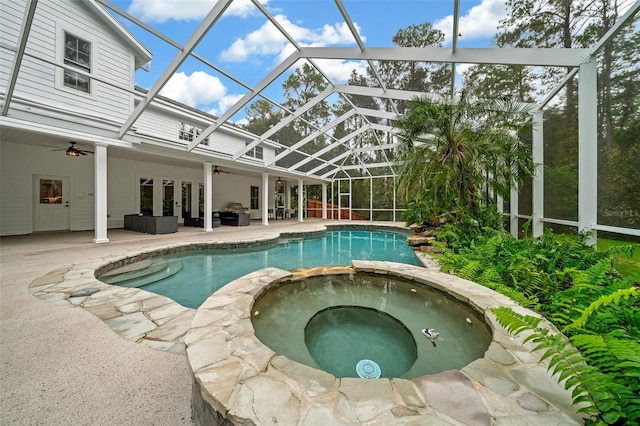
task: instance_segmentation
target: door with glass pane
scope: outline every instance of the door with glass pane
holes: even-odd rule
[[[276,183],[275,200],[275,213],[276,219],[280,218],[284,219],[286,210],[287,209],[286,202],[286,181],[284,181],[279,178]]]
[[[64,176],[34,175],[34,232],[43,231],[70,230],[70,224],[69,181],[71,178]]]
[[[190,182],[182,181],[182,193],[180,207],[180,216],[183,220],[185,219],[189,219],[193,217],[191,212],[192,206],[192,183]]]
[[[162,216],[174,216],[174,204],[178,204],[175,200],[175,181],[171,179],[163,179],[162,194]]]
[[[139,199],[140,201],[139,210],[142,215],[153,215],[154,196],[154,183],[152,178],[143,178],[145,177],[139,179]]]
[[[199,199],[198,204],[199,208],[199,216],[197,217],[204,217],[204,184],[200,183],[199,182],[198,189]]]

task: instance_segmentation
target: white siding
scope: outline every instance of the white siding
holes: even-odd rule
[[[88,157],[74,158],[66,156],[63,152],[52,153],[50,148],[35,147],[31,145],[0,142],[0,157],[1,165],[0,186],[1,190],[0,201],[0,235],[14,235],[31,233],[33,229],[33,175],[38,174],[45,175],[66,176],[70,178],[70,190],[69,194],[70,208],[71,230],[93,229],[93,197],[89,195],[93,190],[93,159]]]
[[[231,135],[228,133],[224,132],[224,130],[219,129],[210,136],[210,141],[209,145],[213,150],[221,152],[230,154],[234,154],[241,149],[245,147],[246,143],[251,141],[251,139],[240,139],[236,136]]]
[[[131,109],[131,94],[92,79],[92,93],[89,95],[63,86],[61,70],[36,58],[42,58],[62,65],[63,59],[64,30],[92,43],[92,73],[97,77],[129,89],[133,88],[132,74],[133,54],[130,46],[126,44],[120,35],[115,33],[94,13],[90,4],[79,1],[68,0],[40,1],[37,6],[14,96],[26,98],[64,110],[70,110],[119,122],[123,121],[128,115]],[[2,40],[15,47],[24,9],[22,1],[16,5],[13,0],[0,0],[3,14],[7,13],[8,28],[3,28]],[[8,71],[3,61],[3,80]],[[15,19],[19,19],[17,29]]]
[[[177,128],[178,118],[152,108],[147,108],[136,122],[134,126],[139,133],[171,141],[178,141],[177,132]]]
[[[203,173],[201,164],[194,163],[194,168],[179,167],[163,164],[161,165],[149,162],[136,161],[120,158],[110,157],[108,161],[108,189],[109,195],[108,199],[109,227],[122,227],[124,214],[139,213],[139,207],[137,197],[140,177],[153,178],[155,185],[161,185],[162,179],[171,179],[175,181],[190,181],[196,189],[199,182],[203,180]],[[161,210],[160,192],[156,191],[154,202],[159,210]],[[175,198],[180,199],[180,188],[175,186]],[[155,213],[162,214],[161,211]]]
[[[0,0],[0,45],[16,46],[21,26],[22,18],[25,7],[25,2],[18,0],[14,1],[4,0]],[[8,77],[14,56],[14,53],[4,48],[0,48],[0,54],[3,58],[0,61],[0,89],[3,93],[6,92]]]
[[[134,126],[137,132],[143,135],[150,136],[174,142],[178,142],[186,146],[188,142],[178,139],[178,122],[182,121],[188,124],[196,126],[204,130],[211,124],[211,121],[206,121],[192,113],[192,115],[184,114],[179,114],[177,109],[173,112],[158,108],[152,105],[144,111]],[[232,134],[223,127],[216,130],[213,134],[209,136],[209,146],[213,151],[229,155],[233,155],[244,147],[254,139],[249,136],[238,137],[240,136]],[[263,155],[266,160],[275,157],[275,149],[265,145]]]
[[[70,179],[70,230],[90,230],[94,228],[94,160],[92,156],[76,157],[65,156],[63,151],[53,153],[50,148],[42,147],[20,143],[0,142],[0,232],[1,236],[28,234],[33,232],[33,175],[68,176]],[[188,181],[192,183],[196,201],[198,184],[202,183],[204,172],[201,164],[195,162],[193,168],[181,167],[131,160],[110,156],[107,161],[108,167],[108,228],[123,228],[123,215],[138,212],[137,195],[140,176],[152,178],[158,186],[164,178],[176,181]],[[260,204],[263,196],[261,178],[246,177],[231,173],[223,173],[213,178],[213,211],[222,210],[230,202],[241,203],[246,207],[250,207],[250,186],[258,186],[260,190]],[[261,219],[261,210],[250,210],[252,219]],[[269,207],[273,208],[273,182],[270,189]],[[180,187],[176,186],[176,197],[180,197]]]
[[[250,207],[250,186],[258,186],[260,189],[260,195],[259,208],[256,210],[249,210],[252,219],[257,219],[261,218],[261,211],[260,211],[263,195],[261,178],[254,178],[235,175],[232,173],[223,173],[213,178],[213,211],[223,210],[229,203],[240,203],[245,207]],[[272,182],[270,190],[271,194],[269,207],[273,208],[275,197],[273,192],[275,188]]]

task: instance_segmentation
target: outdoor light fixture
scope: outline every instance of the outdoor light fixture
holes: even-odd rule
[[[62,151],[64,150],[67,156],[71,156],[76,157],[87,155],[89,153],[93,153],[93,151],[88,151],[80,149],[76,143],[72,141],[70,141],[70,146],[66,149],[52,150],[55,151]]]
[[[214,166],[213,173],[214,176],[218,176],[220,173],[219,168],[218,170],[217,166]]]
[[[280,177],[278,177],[277,184],[280,185],[282,184],[282,181]]]

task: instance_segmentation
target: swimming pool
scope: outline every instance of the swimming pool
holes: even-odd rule
[[[166,296],[186,307],[197,308],[213,293],[226,284],[253,271],[268,267],[275,267],[287,270],[299,268],[329,265],[350,265],[353,259],[364,260],[381,260],[421,265],[411,248],[406,245],[406,234],[373,230],[332,230],[321,236],[309,238],[282,238],[274,245],[248,249],[192,251],[156,257],[151,259],[145,267],[122,273],[115,270],[107,276],[98,277],[102,282],[128,287],[135,287]],[[145,271],[153,272],[145,275]]]

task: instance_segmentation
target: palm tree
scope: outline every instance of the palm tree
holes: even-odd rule
[[[528,118],[522,114],[531,110],[530,105],[504,100],[477,100],[462,91],[453,102],[446,98],[436,99],[416,98],[409,102],[409,111],[397,121],[396,126],[400,131],[402,146],[400,154],[399,194],[409,203],[418,200],[427,205],[432,218],[444,213],[465,212],[475,216],[481,200],[489,202],[489,194],[496,194],[507,198],[512,185],[519,186],[527,178],[531,177],[535,171],[529,147],[518,136],[516,130],[523,127]]]

